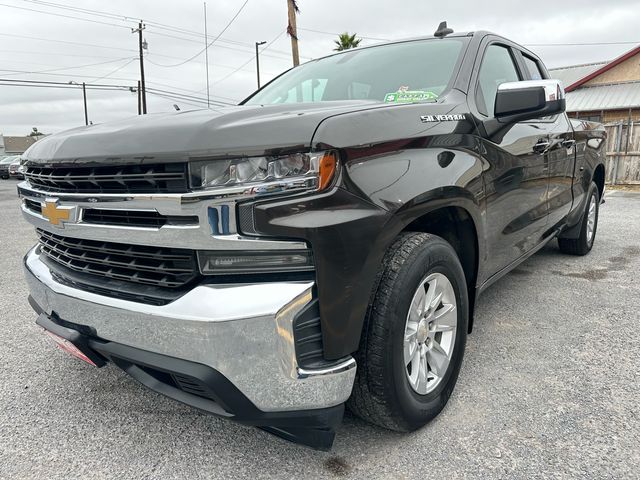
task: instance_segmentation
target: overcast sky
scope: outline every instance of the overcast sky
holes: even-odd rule
[[[148,95],[148,112],[172,111],[175,102],[183,109],[196,108],[185,100],[168,99],[157,95],[175,92],[200,98],[206,98],[205,54],[177,66],[203,49],[203,2],[199,0],[164,1],[154,0],[83,0],[0,0],[0,78],[135,86],[140,74],[137,57],[137,35],[130,33],[139,18],[149,23],[143,34],[149,45],[145,60],[146,86],[163,91]],[[446,20],[455,31],[491,30],[524,45],[611,42],[640,42],[640,11],[637,0],[576,0],[498,1],[482,2],[475,0],[404,0],[400,2],[381,0],[297,0],[301,11],[298,17],[301,62],[331,53],[336,32],[349,31],[363,37],[362,46],[384,40],[432,34],[440,20]],[[290,42],[285,32],[287,21],[286,0],[249,0],[234,21],[209,50],[210,87],[213,100],[234,103],[247,96],[256,86],[254,41],[268,41],[259,58],[263,83],[291,66]],[[0,85],[0,133],[7,135],[25,135],[34,127],[47,134],[84,124],[82,90],[23,87]],[[530,46],[550,67],[609,60],[632,48],[631,44],[579,46]],[[102,91],[88,90],[88,117],[94,124],[137,114],[136,94],[128,91]],[[209,41],[213,40],[237,13],[245,0],[210,0],[207,4]],[[90,10],[121,16],[91,15]]]

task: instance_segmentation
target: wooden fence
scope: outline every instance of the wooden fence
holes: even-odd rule
[[[640,122],[620,122],[604,125],[607,132],[606,151],[606,183],[614,185],[635,184],[640,184]]]

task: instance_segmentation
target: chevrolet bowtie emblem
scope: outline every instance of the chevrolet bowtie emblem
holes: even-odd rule
[[[64,227],[63,222],[71,222],[75,221],[76,206],[58,206],[58,201],[54,199],[46,199],[42,205],[41,214],[45,218],[53,225],[63,228]]]

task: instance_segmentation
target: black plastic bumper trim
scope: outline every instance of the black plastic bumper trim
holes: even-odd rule
[[[330,450],[335,437],[335,428],[341,423],[344,412],[344,404],[322,409],[293,411],[265,412],[259,409],[230,381],[217,370],[202,364],[147,351],[121,344],[107,341],[82,333],[89,327],[74,324],[44,313],[41,307],[30,297],[29,302],[39,315],[37,324],[73,343],[100,366],[110,361],[148,388],[166,396],[209,413],[241,423],[258,427],[287,440],[321,450]],[[193,378],[204,388],[203,392],[207,396],[197,395],[184,391],[174,382],[168,379],[173,376],[183,376]]]

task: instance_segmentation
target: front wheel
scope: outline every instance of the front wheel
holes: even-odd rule
[[[468,320],[468,297],[464,272],[453,248],[443,238],[423,233],[402,233],[389,249],[383,261],[379,286],[370,306],[363,331],[359,350],[356,355],[358,367],[354,388],[348,406],[353,413],[370,422],[396,431],[409,431],[417,429],[439,414],[447,402],[455,385],[462,361],[466,339]]]

